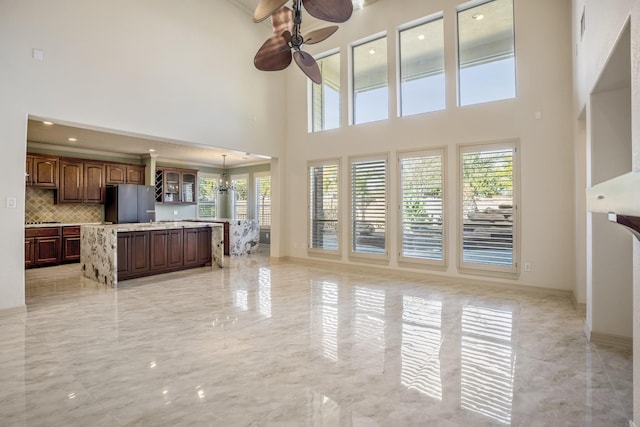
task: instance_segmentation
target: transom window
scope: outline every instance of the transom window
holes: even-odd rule
[[[388,83],[387,60],[387,36],[378,38],[352,47],[353,69],[353,123],[358,124],[388,119]]]
[[[513,0],[492,0],[476,6],[468,7],[463,6],[458,9],[458,61],[459,83],[459,106],[467,105],[512,98],[516,97],[515,72],[515,53],[513,7]]]
[[[340,90],[340,53],[339,52],[323,57],[317,60],[322,76],[322,84],[319,85],[311,82],[312,88],[312,131],[315,132],[339,128],[340,126],[341,103]]]
[[[400,115],[405,116],[445,109],[446,104],[445,91],[444,52],[444,41],[443,18],[440,16],[428,21],[399,31],[400,46],[400,93],[401,97],[400,108]]]

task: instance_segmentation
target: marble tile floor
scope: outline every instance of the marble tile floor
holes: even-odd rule
[[[77,264],[27,270],[27,313],[0,317],[0,426],[523,426],[627,426],[632,410],[631,355],[585,342],[582,317],[567,299],[492,287],[462,285],[452,281],[410,280],[399,276],[361,273],[289,263],[269,264],[266,251],[249,256],[231,258],[224,269],[203,268],[122,282],[116,291],[80,276]]]

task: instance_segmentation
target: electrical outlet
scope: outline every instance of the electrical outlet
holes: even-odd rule
[[[531,263],[527,262],[525,263],[524,264],[524,271],[526,272],[530,272],[532,271],[532,267]]]
[[[177,216],[178,215],[178,211],[176,210],[174,210],[173,213],[174,216]]]

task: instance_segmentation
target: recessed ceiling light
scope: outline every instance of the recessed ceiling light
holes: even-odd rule
[[[374,50],[373,48],[369,50],[369,54],[372,55],[374,55],[376,53],[375,48]]]
[[[69,140],[68,141],[72,142],[76,142],[77,140],[76,138],[72,137],[71,137],[67,139]]]
[[[53,123],[49,121],[44,121],[42,122],[43,124],[48,126],[53,125]]]
[[[156,150],[152,148],[148,149],[149,152],[155,152]]]
[[[426,37],[422,34],[421,33],[418,37],[419,40],[424,40],[425,38]]]
[[[484,17],[484,15],[482,14],[474,14],[472,17],[473,19],[478,21],[483,19]]]

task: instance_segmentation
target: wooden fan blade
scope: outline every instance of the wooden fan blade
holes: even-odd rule
[[[313,44],[321,42],[326,39],[337,31],[339,27],[337,26],[329,26],[331,27],[326,27],[316,30],[312,31],[304,36],[304,44]]]
[[[260,0],[254,12],[253,18],[254,22],[258,23],[263,21],[270,16],[284,5],[289,0]]]
[[[301,51],[295,51],[293,54],[293,58],[297,64],[302,70],[314,83],[321,84],[322,82],[322,77],[320,69],[317,63],[313,57],[309,54],[305,52]]]
[[[264,71],[277,71],[282,70],[288,67],[292,60],[291,50],[285,38],[281,36],[273,36],[265,41],[265,42],[258,51],[254,58],[254,64],[257,69]]]
[[[304,6],[308,13],[316,18],[326,21],[340,23],[347,21],[351,17],[353,10],[352,0],[302,0]]]
[[[292,32],[294,27],[293,16],[293,11],[287,7],[282,7],[271,15],[272,23],[274,34],[279,35],[283,34],[284,31]]]

